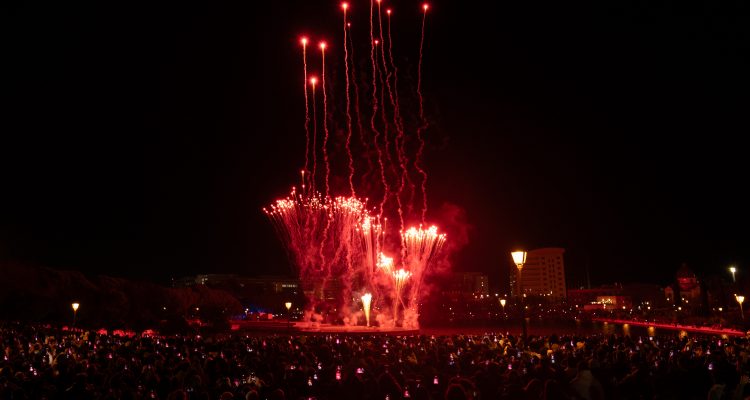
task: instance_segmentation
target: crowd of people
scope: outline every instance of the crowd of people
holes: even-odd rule
[[[691,337],[666,336],[644,337],[601,334],[520,337],[504,334],[436,336],[350,335],[273,335],[263,336],[239,334],[203,336],[191,335],[122,337],[90,331],[71,331],[12,323],[0,326],[2,357],[0,361],[0,399],[316,399],[548,399],[750,399],[749,366],[750,342],[745,338]]]

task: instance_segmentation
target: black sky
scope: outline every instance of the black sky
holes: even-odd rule
[[[640,281],[666,282],[683,261],[700,273],[722,272],[730,262],[750,270],[747,160],[750,30],[747,5],[620,1],[544,5],[444,1],[433,3],[428,19],[423,86],[432,127],[428,133],[427,160],[431,208],[438,210],[447,202],[463,208],[471,228],[468,246],[453,256],[456,269],[487,271],[496,282],[513,247],[565,246],[570,283],[582,283],[584,264],[590,264],[593,283]],[[340,16],[337,1],[269,1],[227,5],[37,4],[25,2],[8,11],[3,22],[3,127],[0,142],[1,175],[0,258],[33,264],[157,280],[192,273],[285,273],[289,271],[284,252],[260,209],[295,185],[303,157],[304,141],[298,39],[300,33],[327,37],[337,55]],[[404,74],[413,73],[420,18],[416,1],[395,5],[394,27]],[[352,3],[356,27],[369,5],[364,0]]]

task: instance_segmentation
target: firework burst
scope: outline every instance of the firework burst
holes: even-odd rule
[[[391,29],[391,10],[387,9],[387,31],[383,26],[380,0],[376,9],[371,0],[369,16],[369,36],[371,77],[361,77],[356,74],[354,57],[355,43],[352,37],[349,5],[343,2],[343,56],[346,92],[343,122],[336,120],[337,103],[332,95],[330,107],[327,89],[336,89],[336,85],[327,83],[327,78],[337,78],[336,71],[326,71],[327,45],[320,41],[320,78],[308,75],[307,36],[301,39],[302,47],[305,111],[305,159],[300,193],[294,187],[288,197],[272,202],[264,211],[273,225],[300,277],[308,302],[308,311],[314,311],[317,305],[331,301],[328,290],[337,290],[333,302],[344,320],[357,320],[348,316],[356,310],[353,293],[365,293],[360,297],[369,327],[371,309],[393,315],[392,325],[414,327],[418,315],[419,289],[446,240],[436,227],[405,227],[405,220],[425,220],[427,211],[426,176],[422,163],[424,144],[422,136],[427,126],[423,107],[421,73],[424,44],[424,29],[427,7],[423,5],[417,86],[418,112],[415,126],[408,127],[400,105]],[[361,143],[356,157],[352,145],[353,122],[352,108],[354,110]],[[420,204],[416,204],[411,176],[422,176]],[[363,165],[363,159],[369,168],[360,172],[364,185],[355,188],[355,165]],[[319,82],[322,87],[322,122],[317,116],[316,86]],[[388,216],[399,216],[397,232],[388,232]],[[339,159],[345,157],[346,173],[338,174],[334,166],[343,164]],[[369,193],[376,207],[368,207],[368,200],[354,194]],[[371,82],[363,82],[361,99],[359,78],[371,78]],[[369,129],[362,124],[362,114],[370,119]],[[408,205],[404,203],[406,189],[412,191]],[[345,143],[336,143],[340,138],[335,132],[344,132]],[[369,111],[360,111],[360,102],[369,105]],[[317,141],[319,122],[323,140]],[[345,154],[337,154],[336,148],[345,148]],[[318,153],[323,164],[318,166]],[[336,196],[344,191],[349,196]]]

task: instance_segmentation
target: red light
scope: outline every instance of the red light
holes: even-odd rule
[[[317,82],[317,78],[315,77],[311,77],[310,80],[311,85],[315,86]]]
[[[345,11],[346,11],[348,7],[348,3],[344,2],[341,5],[342,9]]]
[[[379,40],[375,39],[377,40],[374,40],[374,44],[377,46],[379,44]]]
[[[321,50],[325,50],[326,48],[326,42],[320,42],[320,45],[319,45],[321,49]]]
[[[428,10],[429,6],[426,2],[424,5],[423,3],[423,10],[426,12]]]
[[[303,36],[304,37],[301,37],[300,41],[303,46],[306,46],[308,41],[308,38]]]
[[[389,16],[390,15],[392,11],[391,9],[387,9],[386,12]]]

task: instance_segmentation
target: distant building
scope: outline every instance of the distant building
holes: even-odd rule
[[[477,272],[456,272],[451,274],[450,278],[447,282],[443,291],[443,295],[451,299],[456,300],[468,298],[476,296],[489,296],[488,275]]]
[[[292,300],[295,304],[302,304],[304,298],[299,279],[282,276],[270,276],[248,277],[232,274],[201,274],[181,278],[173,281],[173,287],[188,287],[196,285],[204,285],[211,288],[223,290],[231,294],[247,308],[256,309],[276,309],[282,307],[284,302]]]
[[[670,291],[665,291],[665,295],[669,298],[667,301],[679,305],[691,307],[696,307],[700,305],[702,301],[701,296],[702,292],[700,282],[695,274],[684,262],[676,273],[676,287]]]
[[[598,303],[598,299],[605,297],[616,297],[623,296],[623,288],[619,285],[609,285],[595,288],[585,289],[567,289],[567,299],[569,304],[582,307],[588,305]]]
[[[522,269],[521,278],[521,282],[522,292],[528,296],[542,296],[549,297],[553,300],[564,300],[566,297],[566,290],[564,260],[563,255],[565,251],[563,248],[544,248],[528,251],[526,261]],[[518,296],[517,289],[516,279],[518,272],[516,266],[511,266],[510,273],[511,292],[513,296]]]
[[[231,289],[240,288],[257,291],[274,293],[293,292],[299,291],[300,283],[298,279],[282,276],[270,276],[246,277],[235,274],[198,274],[200,275],[189,276],[178,279],[174,281],[173,285],[177,287],[186,287],[196,285],[204,285],[216,288],[231,290]]]

